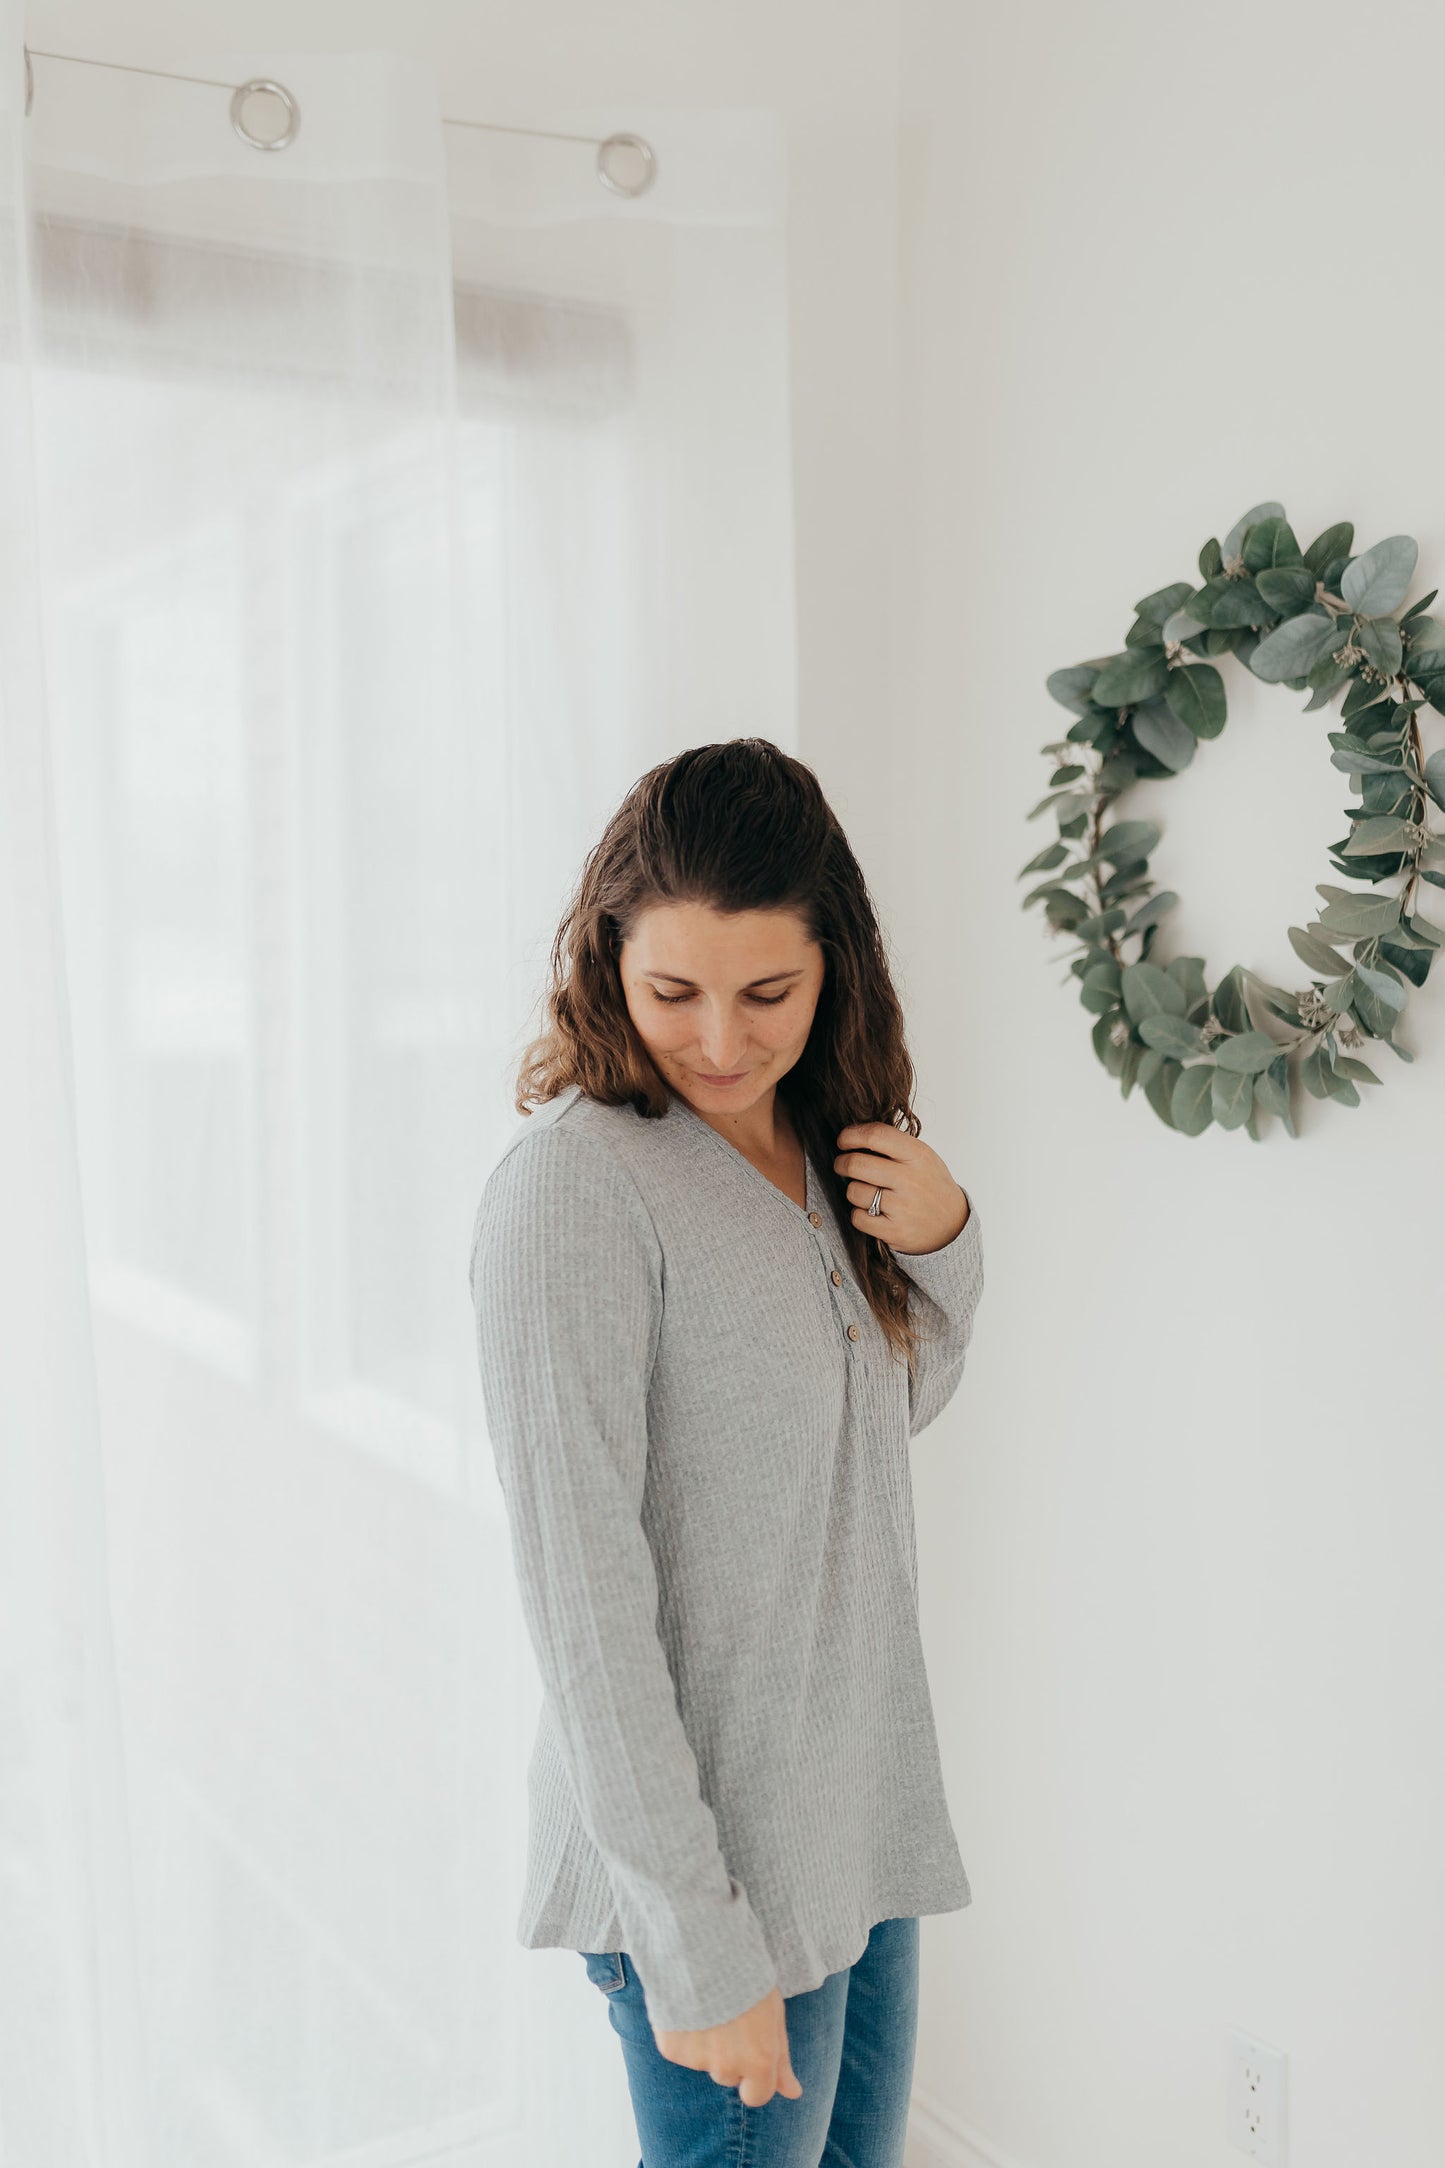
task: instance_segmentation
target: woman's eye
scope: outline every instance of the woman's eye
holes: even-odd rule
[[[780,995],[771,998],[753,994],[749,998],[760,1005],[769,1006],[777,1005],[787,998],[789,989],[785,989]],[[656,999],[667,1005],[673,1005],[692,999],[690,993],[676,996],[667,996],[653,989]]]

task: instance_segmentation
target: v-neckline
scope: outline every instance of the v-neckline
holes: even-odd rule
[[[712,1138],[723,1151],[790,1211],[808,1224],[812,1225],[812,1213],[818,1209],[818,1181],[810,1154],[804,1144],[805,1180],[805,1204],[800,1205],[741,1151],[704,1119],[680,1093],[672,1092],[672,1103]]]

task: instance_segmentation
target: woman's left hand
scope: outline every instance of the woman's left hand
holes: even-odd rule
[[[943,1247],[961,1232],[971,1214],[968,1198],[939,1155],[923,1141],[883,1120],[847,1125],[836,1134],[841,1149],[833,1161],[836,1172],[847,1177],[847,1194],[855,1227],[878,1238],[900,1255],[923,1254]],[[869,1217],[867,1209],[876,1189],[883,1191],[878,1215]]]

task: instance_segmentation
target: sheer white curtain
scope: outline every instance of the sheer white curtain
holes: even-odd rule
[[[479,1401],[465,1280],[470,1221],[483,1171],[515,1120],[510,1085],[565,892],[602,819],[640,770],[684,745],[750,730],[794,742],[782,158],[771,114],[546,113],[554,139],[446,127],[434,74],[393,54],[175,53],[177,73],[285,82],[302,118],[285,150],[257,152],[229,124],[226,91],[38,59],[26,118],[19,6],[0,0],[0,1316],[0,2155],[8,2168],[257,2168],[261,2162],[456,2160],[528,2168],[635,2159],[617,2042],[576,1958],[517,1948],[527,1754],[538,1698]],[[657,181],[633,200],[602,188],[585,138],[627,127],[653,144]]]

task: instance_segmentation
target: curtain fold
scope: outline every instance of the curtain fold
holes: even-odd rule
[[[783,164],[773,115],[547,115],[557,141],[445,127],[432,71],[396,54],[189,53],[166,61],[180,73],[284,81],[302,117],[285,151],[258,153],[229,124],[226,92],[40,60],[27,119],[16,0],[0,0],[0,1014],[0,1296],[0,2149],[9,2168],[434,2158],[547,2168],[631,2133],[616,2043],[576,1957],[518,1949],[526,1754],[538,1705],[476,1381],[464,1264],[479,1181],[516,1118],[510,1085],[564,897],[601,820],[641,770],[685,744],[751,731],[794,742]],[[659,180],[635,201],[601,189],[584,136],[627,125],[654,143]]]

